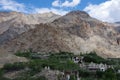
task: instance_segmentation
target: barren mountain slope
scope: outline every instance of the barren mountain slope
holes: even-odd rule
[[[35,24],[46,23],[52,22],[53,20],[58,18],[61,16],[52,13],[38,14],[26,14],[15,12],[0,12],[0,46],[1,46],[5,43],[15,38],[21,34],[29,30],[30,29],[32,29],[36,27],[35,25],[34,27]],[[28,61],[24,58],[18,57],[12,54],[8,54],[8,50],[7,52],[6,48],[3,48],[3,50],[0,50],[0,68],[1,66],[2,68],[3,64],[11,62]],[[8,46],[11,47],[11,45]]]
[[[86,52],[95,51],[100,55],[104,57],[120,57],[120,46],[117,42],[117,40],[116,40],[118,35],[116,31],[113,28],[113,27],[107,24],[90,17],[87,13],[80,11],[72,11],[66,15],[57,19],[51,23],[35,25],[37,27],[34,29],[32,29],[27,32],[24,33],[15,39],[9,42],[2,46],[1,47],[0,49],[7,51],[9,53],[14,53],[19,50],[26,50],[31,48],[33,51],[38,52],[53,52],[64,51],[73,52],[76,54],[80,53],[81,52]]]
[[[35,28],[34,24],[35,26],[35,24],[46,23],[51,22],[56,19],[60,17],[61,16],[52,13],[36,14],[26,14],[15,12],[0,12],[0,45],[3,44],[3,43],[8,41],[12,39],[20,34],[29,30],[30,29]]]

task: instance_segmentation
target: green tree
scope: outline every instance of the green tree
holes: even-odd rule
[[[104,74],[104,72],[102,71],[96,71],[96,74],[97,78],[102,78]]]
[[[70,78],[70,80],[77,80],[77,79],[75,75],[71,75]]]
[[[109,68],[105,71],[104,75],[104,79],[107,80],[117,80],[117,77],[114,70],[111,68]]]

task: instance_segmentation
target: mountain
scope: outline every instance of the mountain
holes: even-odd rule
[[[0,46],[4,45],[5,43],[10,41],[23,33],[29,31],[27,30],[33,29],[37,26],[34,25],[42,23],[47,23],[51,22],[56,19],[60,17],[60,15],[56,15],[56,14],[49,12],[51,13],[37,14],[27,14],[16,12],[0,12]],[[13,62],[17,62],[28,61],[24,58],[18,57],[12,54],[9,54],[7,50],[6,51],[4,47],[3,50],[1,48],[0,53],[0,67],[4,66],[3,65],[3,64]],[[9,46],[10,48],[10,45]]]
[[[63,16],[58,18],[51,22],[47,23],[36,24],[34,29],[31,29],[23,33],[19,36],[12,40],[2,45],[1,44],[0,51],[2,52],[6,51],[6,53],[12,54],[20,50],[20,51],[24,51],[30,49],[31,49],[35,52],[45,53],[52,52],[56,52],[63,51],[72,52],[76,54],[78,54],[81,52],[85,53],[87,52],[96,51],[98,55],[99,55],[106,58],[111,57],[117,58],[119,57],[120,59],[120,46],[118,43],[118,35],[119,35],[115,29],[112,27],[114,26],[107,23],[102,22],[89,16],[86,12],[80,11],[73,11]]]
[[[52,22],[54,20],[60,17],[60,16],[55,14],[51,12],[50,13],[38,14],[26,14],[15,12],[0,12],[0,45],[14,38],[20,34],[22,34],[24,32],[29,31],[27,30],[35,28],[34,24],[35,26],[35,24],[46,23]]]

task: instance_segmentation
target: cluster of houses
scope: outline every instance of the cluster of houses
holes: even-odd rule
[[[73,62],[79,64],[80,68],[90,71],[94,72],[100,70],[100,71],[104,71],[108,69],[109,68],[113,68],[113,66],[111,65],[109,65],[101,63],[99,64],[91,62],[92,63],[84,63],[83,60],[84,57],[78,58],[80,57],[74,57],[73,60]]]
[[[52,70],[56,72],[55,73],[57,76],[58,74],[61,75],[59,80],[70,80],[70,76],[72,75],[76,75],[77,79],[77,80],[81,80],[80,79],[78,71],[65,71],[61,72],[54,70]],[[44,70],[47,70],[49,73],[51,70],[49,66],[45,66]]]
[[[109,68],[113,68],[114,70],[113,65],[109,65],[101,63],[99,64],[91,62],[92,63],[85,63],[83,60],[84,57],[73,57],[72,59],[74,63],[79,64],[79,66],[82,70],[83,69],[87,70],[91,72],[95,72],[99,70],[99,71],[103,71],[103,72]],[[63,71],[62,74],[61,80],[70,80],[70,75],[76,75],[77,79],[78,80],[80,80],[79,72],[77,71]],[[48,67],[45,67],[45,69],[50,70],[50,69],[49,65]],[[120,70],[117,71],[120,73]],[[45,56],[46,58],[46,55]],[[48,58],[48,55],[47,56]]]
[[[109,68],[113,68],[114,70],[113,65],[109,65],[101,63],[99,64],[91,62],[92,63],[86,63],[83,61],[84,57],[80,56],[82,57],[74,56],[72,59],[74,63],[79,64],[79,67],[86,70],[90,71],[95,72],[99,70],[104,72],[106,70]],[[35,55],[36,54],[32,55],[32,58],[36,58],[45,59],[49,59],[47,58],[51,55],[47,54],[37,54]],[[120,70],[118,70],[118,73],[120,73]],[[62,61],[61,60],[61,62],[62,62]]]
[[[86,63],[83,61],[84,57],[80,57],[74,56],[72,59],[74,63],[79,64],[80,68],[90,71],[94,71],[93,72],[100,70],[100,71],[104,71],[108,69],[109,68],[113,68],[113,66],[111,65],[109,65],[101,63],[99,64],[91,62],[92,63]],[[32,58],[39,58],[44,59],[48,59],[49,55],[44,55],[46,54],[42,55],[39,54],[38,56],[38,54],[34,55],[36,54],[32,55]],[[120,71],[119,70],[119,72],[120,72]]]

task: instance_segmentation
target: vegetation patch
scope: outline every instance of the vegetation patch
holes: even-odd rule
[[[17,52],[15,55],[22,57],[25,57],[29,59],[29,62],[20,62],[5,64],[3,68],[1,69],[0,70],[0,80],[9,80],[11,79],[4,78],[3,75],[8,72],[23,70],[25,71],[21,73],[20,76],[12,80],[47,80],[47,78],[43,76],[36,77],[32,77],[37,74],[38,74],[44,69],[47,67],[48,68],[50,68],[50,70],[57,70],[61,72],[66,72],[70,74],[70,80],[76,80],[78,75],[81,79],[82,80],[120,80],[120,73],[117,73],[117,72],[120,68],[119,63],[119,59],[105,59],[99,56],[94,52],[92,52],[85,54],[79,55],[75,55],[72,53],[66,52],[52,53],[46,54],[34,53],[30,51],[25,51],[27,52]],[[86,70],[80,67],[80,64],[82,63],[75,63],[73,59],[77,56],[78,58],[82,57],[83,61],[85,64],[89,64],[89,63],[93,62],[97,64],[103,63],[109,65],[113,65],[114,69],[113,68],[109,68],[105,71],[104,72],[99,70],[95,71],[97,72],[91,72],[93,71]],[[60,78],[64,77],[61,74],[61,77],[57,76]]]

